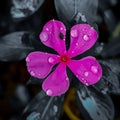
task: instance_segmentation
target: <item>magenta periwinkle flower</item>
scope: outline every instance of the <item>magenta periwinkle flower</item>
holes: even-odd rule
[[[42,89],[46,92],[47,95],[52,96],[58,96],[65,93],[68,90],[69,86],[69,79],[66,72],[66,67],[68,67],[78,79],[81,82],[87,86],[97,83],[102,75],[102,69],[100,65],[94,57],[90,56],[88,56],[82,59],[78,60],[74,60],[73,57],[83,53],[92,47],[96,41],[98,37],[98,35],[95,29],[88,24],[79,24],[75,25],[71,28],[70,35],[71,40],[70,42],[70,46],[67,52],[66,48],[65,40],[66,33],[66,29],[63,23],[59,21],[55,20],[52,20],[47,23],[44,26],[42,31],[39,36],[42,43],[47,46],[50,47],[56,51],[57,51],[58,55],[42,52],[37,51],[29,54],[26,59],[27,65],[28,70],[31,76],[33,76],[37,78],[45,78],[45,79],[42,85]],[[49,75],[50,72],[53,66],[58,63],[59,63],[55,70]]]

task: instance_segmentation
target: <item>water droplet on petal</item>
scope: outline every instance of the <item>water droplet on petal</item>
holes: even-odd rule
[[[84,78],[81,79],[86,86],[88,86],[89,85],[86,79]]]
[[[33,76],[35,76],[35,72],[33,71],[32,71],[29,73]]]
[[[88,86],[90,85],[86,82],[85,85]]]
[[[91,27],[92,30],[95,28]]]
[[[71,52],[74,53],[74,51]]]
[[[83,38],[86,42],[87,41],[89,40],[89,36],[88,35],[84,35]]]
[[[75,45],[78,46],[80,44],[76,43]]]
[[[78,36],[78,32],[75,28],[74,30],[71,30],[71,36],[73,37],[77,37]]]
[[[67,82],[69,80],[67,76],[66,78]]]
[[[82,78],[81,77],[82,81],[86,80],[83,78]]]
[[[40,35],[40,39],[44,42],[46,42],[48,40],[48,36],[47,32],[42,32]]]
[[[48,96],[52,95],[52,90],[48,89],[46,92],[46,93]]]
[[[28,56],[26,59],[26,62],[30,62],[30,58]]]
[[[49,28],[46,28],[46,31],[49,31]]]
[[[94,73],[98,73],[98,67],[96,66],[91,66],[91,71]]]
[[[63,27],[60,27],[61,32],[63,29]]]
[[[90,73],[86,71],[85,73],[84,71],[84,76],[86,76],[86,78],[89,74]]]
[[[76,75],[77,78],[80,76]]]
[[[40,75],[42,74],[38,73],[39,76],[42,76]]]
[[[49,57],[48,60],[49,63],[53,63],[55,61],[53,57]]]

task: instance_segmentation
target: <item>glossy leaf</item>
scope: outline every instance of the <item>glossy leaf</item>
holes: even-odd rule
[[[12,0],[13,6],[11,8],[11,14],[14,19],[19,19],[27,17],[31,15],[37,11],[43,3],[45,1],[43,0]]]
[[[59,120],[59,119],[62,109],[64,98],[64,96],[56,97],[50,97],[46,95],[42,90],[41,92],[36,95],[32,101],[28,104],[24,110],[24,118],[26,115],[28,119],[26,120],[31,120],[31,119],[36,117],[36,115],[39,119],[36,120]]]
[[[84,119],[85,120],[113,120],[114,114],[114,107],[112,102],[109,96],[108,95],[104,95],[98,92],[94,89],[89,87],[82,86],[77,90],[76,95],[76,99],[82,115],[83,115]]]
[[[85,22],[91,23],[91,22],[95,21],[95,17],[94,16],[96,15],[98,4],[98,0],[55,0],[55,5],[57,13],[59,18],[66,23],[70,23],[75,21],[76,23],[80,23],[80,21]]]
[[[97,89],[96,90],[100,91],[105,94],[108,93],[116,94],[120,94],[120,59],[112,59],[110,60],[100,60],[99,62],[101,63],[103,71],[103,75],[100,81],[96,84],[93,86]]]
[[[0,43],[0,52],[1,50],[0,57],[0,61],[13,61],[20,60],[24,59],[29,52],[34,50],[34,49],[30,44],[26,44],[26,41],[23,41],[23,36],[26,34],[28,34],[28,32],[16,32],[9,34],[4,36],[4,37],[1,38]]]

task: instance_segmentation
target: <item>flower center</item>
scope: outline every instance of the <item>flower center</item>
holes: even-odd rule
[[[60,61],[66,63],[71,59],[66,55],[62,55],[60,58]]]

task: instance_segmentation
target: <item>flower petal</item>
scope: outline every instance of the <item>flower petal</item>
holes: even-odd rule
[[[66,29],[63,23],[59,21],[55,20],[50,20],[49,22],[45,24],[42,31],[39,36],[42,43],[47,46],[52,48],[58,52],[60,54],[62,54],[65,50],[66,52],[65,39],[66,33]]]
[[[47,76],[51,70],[54,65],[59,62],[58,56],[59,58],[59,56],[54,54],[50,54],[42,52],[32,52],[27,56],[26,60],[27,64],[27,68],[29,72],[31,75],[32,76],[39,78],[43,78]]]
[[[52,96],[58,96],[65,93],[68,89],[69,87],[69,80],[67,76],[66,69],[66,65],[64,64],[59,64],[59,65],[54,72],[49,75],[51,76],[47,76],[49,77],[43,82],[42,87],[44,91],[45,91],[47,95]]]
[[[97,32],[94,28],[87,24],[78,24],[74,26],[71,28],[71,34],[70,32],[71,38],[70,47],[68,51],[68,52],[72,58],[73,57],[74,57],[86,51],[92,47],[96,41],[98,37],[98,33]]]
[[[97,83],[100,79],[102,75],[102,69],[100,65],[96,60],[94,57],[90,56],[89,56],[87,57],[86,57],[80,60],[71,60],[68,65],[68,66],[71,70],[82,83],[88,86],[89,85],[91,85]]]

